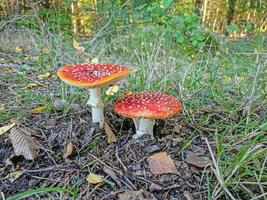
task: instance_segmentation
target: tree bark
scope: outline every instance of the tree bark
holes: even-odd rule
[[[227,22],[226,27],[231,24],[234,17],[235,11],[236,0],[228,0],[228,7],[227,18]],[[225,29],[225,35],[228,36],[229,34],[226,28]]]

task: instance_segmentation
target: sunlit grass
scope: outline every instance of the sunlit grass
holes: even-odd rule
[[[250,199],[261,197],[267,192],[266,161],[267,150],[266,145],[267,138],[266,133],[267,129],[266,122],[266,56],[260,52],[266,51],[266,35],[235,41],[222,40],[223,42],[216,52],[211,48],[193,55],[186,53],[177,46],[164,43],[161,34],[156,34],[149,38],[133,36],[134,32],[129,31],[128,35],[119,34],[110,41],[100,38],[92,44],[86,41],[80,42],[86,49],[84,53],[79,53],[71,46],[71,42],[51,34],[45,38],[30,32],[25,35],[18,32],[12,35],[7,30],[0,38],[2,52],[12,52],[17,45],[24,44],[31,49],[30,53],[25,52],[29,56],[33,55],[30,68],[24,69],[25,73],[15,77],[11,74],[0,74],[9,84],[16,84],[12,91],[8,90],[8,97],[4,100],[7,110],[0,114],[0,120],[5,121],[29,113],[31,108],[35,105],[44,104],[49,106],[48,112],[54,112],[54,99],[62,99],[67,102],[64,108],[64,113],[70,113],[68,106],[73,103],[78,103],[85,106],[89,95],[87,90],[70,87],[56,79],[51,80],[47,88],[42,88],[42,92],[27,89],[25,86],[29,81],[26,73],[32,71],[39,74],[49,71],[54,74],[60,65],[89,61],[96,57],[102,62],[124,65],[132,68],[133,72],[129,77],[118,84],[120,89],[115,96],[104,96],[106,107],[110,107],[114,101],[126,91],[136,91],[149,90],[166,92],[173,95],[182,100],[184,108],[183,114],[179,116],[180,120],[191,128],[192,132],[187,136],[179,153],[190,147],[194,138],[202,136],[207,137],[210,144],[216,147],[216,151],[212,152],[215,163],[212,174],[204,170],[203,175],[210,199],[215,199],[232,197]],[[98,139],[96,138],[82,149],[82,154],[94,148]],[[251,184],[257,190],[257,194],[250,188]],[[212,182],[215,173],[217,182]],[[12,64],[12,57],[7,61]],[[13,108],[11,104],[18,106]]]

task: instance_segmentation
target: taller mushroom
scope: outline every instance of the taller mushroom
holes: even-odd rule
[[[170,95],[158,92],[140,92],[138,93],[131,93],[125,95],[115,102],[114,111],[121,115],[126,117],[133,118],[136,130],[136,134],[133,137],[136,139],[140,137],[145,134],[149,134],[153,138],[153,130],[155,119],[164,119],[172,116],[182,111],[182,106],[180,102]]]
[[[87,103],[89,105],[92,107],[92,123],[98,123],[102,129],[104,125],[104,115],[103,113],[104,105],[101,99],[101,88],[108,85],[113,84],[126,77],[130,73],[130,69],[126,67],[116,65],[108,64],[87,64],[76,64],[64,66],[60,68],[57,72],[58,77],[66,83],[73,86],[84,88],[88,88],[90,92],[90,97]]]

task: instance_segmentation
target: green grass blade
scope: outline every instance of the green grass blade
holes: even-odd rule
[[[18,193],[5,199],[8,200],[16,200],[24,198],[37,194],[41,193],[54,192],[65,192],[71,195],[71,196],[75,196],[75,192],[72,191],[64,188],[56,187],[48,187],[50,188],[46,188],[32,189],[24,192]]]

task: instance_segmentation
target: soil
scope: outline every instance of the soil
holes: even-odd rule
[[[157,121],[154,130],[155,140],[145,136],[139,140],[133,140],[134,126],[132,120],[123,118],[114,113],[111,105],[106,106],[106,119],[117,138],[117,142],[108,144],[106,133],[97,126],[91,123],[90,112],[85,105],[73,104],[71,109],[66,115],[59,107],[57,111],[49,113],[45,112],[38,114],[29,114],[16,120],[17,126],[32,128],[35,133],[32,137],[42,146],[37,156],[33,161],[27,160],[22,156],[16,156],[8,135],[9,133],[0,136],[0,193],[6,197],[32,189],[56,187],[66,188],[77,192],[76,199],[117,199],[124,200],[131,199],[135,200],[154,199],[162,200],[167,199],[174,200],[206,199],[207,192],[206,177],[212,177],[208,167],[204,168],[202,161],[193,162],[197,154],[205,157],[204,161],[210,158],[208,150],[202,135],[193,134],[193,128],[183,123],[177,118]],[[19,66],[8,65],[3,72],[8,77],[0,82],[1,89],[0,100],[13,95],[13,102],[6,105],[7,109],[15,104],[18,110],[23,109],[27,111],[38,105],[31,105],[22,101],[19,105],[12,92],[19,86],[11,79]],[[150,171],[147,158],[157,152],[166,152],[172,158],[179,173],[171,174],[153,175]],[[24,78],[29,82],[37,82],[43,86],[35,89],[35,93],[50,96],[50,91],[54,86],[47,83],[57,82],[56,77],[46,80],[37,80],[37,72],[25,74]],[[48,199],[49,195],[54,199],[72,199],[67,193],[50,192],[49,194],[38,194],[38,199]],[[99,184],[89,184],[86,178],[91,173],[104,176],[107,181]],[[65,148],[71,141],[74,146],[72,155],[64,159]],[[10,122],[0,122],[0,127],[9,123]],[[19,176],[11,178],[16,172],[20,172]],[[25,199],[37,199],[34,195]],[[60,100],[55,104],[60,107]],[[184,146],[190,141],[190,145]]]
[[[190,134],[190,128],[184,126],[177,120],[159,121],[155,127],[155,140],[145,137],[138,141],[132,139],[134,123],[129,119],[122,119],[110,110],[105,113],[109,113],[106,117],[111,124],[117,124],[112,128],[118,140],[117,143],[108,144],[106,134],[95,125],[90,124],[90,113],[86,110],[69,115],[61,113],[49,115],[45,113],[37,115],[33,115],[20,119],[20,124],[33,129],[39,134],[33,136],[42,146],[37,158],[33,161],[26,160],[21,156],[15,156],[10,140],[7,134],[1,138],[0,149],[0,189],[6,197],[24,191],[35,188],[58,187],[63,187],[71,189],[78,189],[78,199],[118,199],[118,195],[132,189],[134,191],[143,189],[145,199],[206,199],[206,187],[203,178],[203,169],[195,166],[186,162],[186,158],[187,153],[193,153],[197,151],[208,156],[208,151],[201,137],[195,137],[190,148],[181,151],[183,142]],[[171,156],[180,174],[166,174],[154,176],[150,172],[147,160],[148,156],[161,151],[165,151]],[[93,173],[105,176],[107,180],[111,181],[116,184],[110,184],[104,183],[97,185],[88,184],[86,178],[89,173]],[[71,141],[74,145],[74,153],[64,160],[63,156],[66,146]],[[18,178],[13,182],[8,178],[10,173],[21,170],[24,174]],[[117,177],[117,181],[104,172],[107,168],[114,172]],[[71,199],[67,194],[63,199]],[[35,197],[30,197],[27,199],[35,199]],[[175,124],[179,124],[178,130]]]

